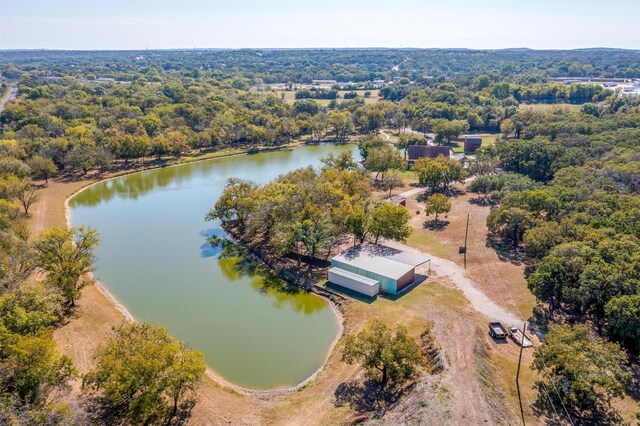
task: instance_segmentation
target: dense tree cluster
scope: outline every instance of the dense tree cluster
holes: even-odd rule
[[[230,179],[223,193],[207,216],[208,220],[219,219],[223,227],[246,243],[260,248],[265,256],[275,255],[279,257],[293,253],[298,263],[296,270],[300,270],[303,258],[308,260],[307,274],[311,272],[313,260],[326,258],[341,236],[349,234],[353,236],[354,241],[364,242],[368,237],[377,243],[379,238],[393,239],[403,241],[409,236],[408,213],[403,207],[387,202],[375,202],[370,197],[370,180],[346,152],[341,155],[331,155],[323,159],[324,167],[320,170],[309,167],[293,171],[261,186],[236,178]]]
[[[560,389],[561,398],[581,423],[597,423],[617,416],[611,409],[610,399],[622,397],[628,380],[627,357],[620,346],[635,354],[640,350],[638,315],[640,308],[640,202],[639,190],[640,161],[638,157],[640,108],[627,99],[623,106],[613,111],[610,104],[603,104],[597,117],[587,112],[556,111],[528,116],[527,121],[515,134],[516,139],[504,139],[482,154],[494,158],[498,167],[476,177],[470,189],[496,205],[486,221],[491,232],[516,250],[521,246],[532,265],[532,272],[527,278],[529,289],[547,307],[551,322],[582,322],[582,326],[553,326],[535,355],[534,367],[542,373],[543,381]],[[516,138],[526,135],[531,127],[546,130],[531,138]],[[551,136],[548,132],[556,123],[562,123],[562,132]]]
[[[144,325],[144,330],[155,331],[152,344],[145,346],[142,339],[130,339],[128,367],[137,366],[139,370],[117,369],[107,361],[106,348],[97,355],[100,363],[108,364],[108,380],[103,378],[98,370],[84,379],[101,397],[104,389],[115,382],[110,391],[122,384],[139,386],[129,386],[124,397],[128,402],[103,399],[105,412],[88,413],[59,402],[71,388],[71,381],[80,377],[69,357],[61,354],[53,338],[53,331],[71,314],[83,287],[91,283],[89,275],[94,266],[94,251],[98,243],[98,235],[93,229],[77,228],[48,230],[31,239],[24,220],[39,194],[28,176],[46,179],[54,173],[55,166],[50,158],[36,155],[24,162],[14,155],[22,150],[18,141],[4,140],[2,146],[6,155],[0,156],[0,424],[37,424],[56,425],[87,424],[87,417],[112,424],[115,418],[126,418],[135,423],[157,424],[173,418],[187,395],[199,382],[204,366],[200,355],[192,352],[170,338],[165,331]],[[152,371],[144,361],[153,362],[153,378],[162,384],[140,383],[140,371]],[[124,346],[123,339],[114,344],[121,350]],[[124,361],[122,351],[116,357]],[[137,393],[144,387],[143,396]]]
[[[573,327],[554,325],[545,338],[545,344],[538,348],[534,354],[533,368],[541,374],[544,386],[552,390],[559,389],[562,394],[562,400],[557,392],[549,391],[549,398],[541,398],[542,404],[551,410],[550,403],[566,407],[575,424],[620,424],[621,420],[611,405],[614,399],[624,396],[625,388],[631,381],[631,371],[626,365],[626,355],[617,344],[604,341],[593,333],[588,327],[581,325]]]
[[[431,49],[276,49],[199,50],[134,51],[121,52],[113,51],[78,52],[70,51],[18,51],[4,52],[0,71],[6,78],[18,78],[23,70],[33,71],[52,76],[66,75],[71,67],[75,75],[80,75],[90,80],[101,78],[113,78],[123,81],[158,81],[167,75],[198,77],[235,77],[240,85],[245,81],[272,83],[281,82],[310,83],[315,79],[361,82],[398,77],[405,77],[412,81],[455,77],[467,79],[482,88],[489,82],[496,82],[508,77],[513,83],[546,82],[550,77],[606,77],[631,78],[640,76],[640,70],[635,52],[615,49],[587,49],[567,51],[552,51],[517,49],[495,50]]]
[[[60,354],[51,334],[68,313],[69,305],[80,296],[76,290],[86,282],[84,274],[90,270],[93,260],[92,252],[97,239],[94,231],[85,229],[53,230],[31,241],[25,227],[7,199],[1,199],[0,224],[0,372],[0,422],[4,424],[72,424],[80,420],[66,405],[55,402],[55,396],[62,394],[70,388],[69,382],[79,375],[69,358]],[[75,247],[74,242],[81,244]]]
[[[193,404],[193,392],[197,387],[204,372],[205,366],[202,353],[188,349],[184,344],[173,339],[165,328],[146,323],[123,325],[114,329],[113,336],[99,347],[96,353],[97,367],[83,377],[83,388],[95,395],[104,412],[103,417],[112,416],[124,417],[127,424],[171,424],[183,404]]]

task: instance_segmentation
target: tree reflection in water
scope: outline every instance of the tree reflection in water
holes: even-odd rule
[[[267,297],[273,298],[273,306],[278,309],[288,305],[297,312],[309,315],[327,308],[327,302],[316,295],[305,292],[268,271],[257,262],[247,255],[244,249],[222,236],[212,235],[207,238],[208,243],[215,247],[214,252],[219,250],[218,261],[221,270],[230,282],[237,281],[243,278],[249,278],[252,286],[255,290]]]

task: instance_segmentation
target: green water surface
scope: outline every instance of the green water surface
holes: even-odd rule
[[[353,146],[320,145],[304,146],[290,150],[222,158],[144,172],[99,183],[81,192],[69,201],[73,226],[87,225],[100,231],[101,241],[97,251],[96,277],[137,319],[167,326],[172,335],[204,353],[207,365],[230,382],[247,388],[262,389],[297,384],[319,368],[339,330],[338,320],[326,302],[315,295],[289,291],[283,283],[254,268],[248,261],[207,243],[207,236],[225,236],[218,223],[204,221],[204,217],[221,193],[228,178],[237,177],[263,183],[291,170],[309,165],[319,165],[319,158],[331,152],[354,150]]]

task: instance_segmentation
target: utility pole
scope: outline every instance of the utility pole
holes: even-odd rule
[[[467,217],[465,234],[464,247],[464,267],[466,270],[467,262],[467,239],[468,235],[469,221],[470,214],[468,211]]]
[[[517,371],[516,378],[516,382],[519,402],[520,410],[521,414],[522,424],[525,425],[524,413],[523,408],[520,390],[519,381],[519,377],[521,365],[522,354],[524,346],[524,342],[526,337],[525,333],[527,324],[528,323],[524,322],[522,333],[522,339],[520,343],[520,350]]]

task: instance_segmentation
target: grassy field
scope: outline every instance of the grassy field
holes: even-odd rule
[[[483,147],[487,147],[493,145],[497,139],[498,137],[498,135],[483,135],[482,138],[482,145]]]
[[[563,103],[561,104],[520,104],[519,108],[521,112],[522,111],[527,110],[532,110],[536,112],[549,112],[558,110],[569,111],[576,111],[580,109],[582,105],[568,104]]]
[[[354,91],[358,94],[358,98],[363,98],[366,104],[373,104],[379,101],[379,90],[370,90],[371,94],[370,98],[364,98],[364,94],[366,90],[358,90]],[[292,104],[295,102],[295,91],[276,91],[280,96],[284,95],[284,99],[287,103]],[[327,107],[331,101],[327,99],[314,99],[318,104],[323,107]],[[351,91],[338,91],[339,98],[335,100],[339,103],[347,101],[343,98],[344,94]]]

